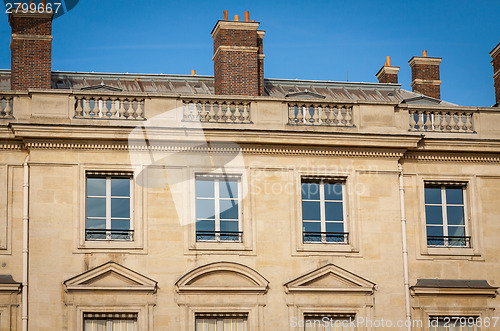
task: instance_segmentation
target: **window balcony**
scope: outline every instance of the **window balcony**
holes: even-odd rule
[[[242,242],[243,232],[231,231],[196,231],[196,241],[199,242],[205,241],[208,242]]]
[[[90,241],[106,240],[109,241],[133,241],[134,230],[130,230],[108,229],[85,229],[85,240]]]
[[[469,236],[427,236],[427,243],[428,247],[450,247],[471,248],[471,241],[470,243],[471,237]]]
[[[345,232],[303,232],[303,243],[322,243],[331,244],[329,243],[336,244],[349,244],[349,233]]]

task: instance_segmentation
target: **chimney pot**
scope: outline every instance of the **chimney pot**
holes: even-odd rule
[[[228,10],[224,10],[223,13],[223,20],[227,21],[228,19]]]
[[[235,15],[234,17],[234,21],[239,21],[239,15]]]
[[[249,22],[250,18],[249,17],[249,11],[245,11],[245,22]]]
[[[387,66],[391,66],[391,63],[390,56],[387,56],[386,59],[386,64]]]
[[[195,76],[196,74],[196,70],[194,69],[191,70],[191,75]]]
[[[426,57],[427,57],[427,50],[423,50],[422,54],[423,52],[423,55],[421,56]]]

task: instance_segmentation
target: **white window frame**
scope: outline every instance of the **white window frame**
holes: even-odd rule
[[[302,177],[300,184],[300,190],[302,194],[302,184],[308,182],[315,183],[319,183],[320,193],[320,219],[321,241],[304,241],[304,229],[302,213],[301,216],[302,222],[301,226],[302,230],[302,239],[304,244],[315,244],[319,243],[328,244],[348,244],[349,242],[347,227],[346,220],[347,222],[346,197],[346,184],[345,180],[343,180],[324,178],[310,179],[306,177]],[[326,222],[325,206],[326,202],[330,200],[325,200],[324,187],[324,183],[337,184],[342,184],[342,200],[341,200],[343,212],[343,222],[333,221]],[[343,241],[335,242],[327,241],[326,227],[326,223],[341,223],[343,227],[343,231],[344,235]],[[301,207],[303,201],[319,201],[314,199],[303,199],[301,194]],[[319,223],[316,221],[306,220],[306,222],[314,222]],[[335,200],[332,200],[331,201],[339,202]]]
[[[230,243],[239,243],[243,242],[242,209],[242,179],[240,175],[216,175],[212,174],[208,175],[204,174],[195,174],[195,183],[200,179],[208,181],[213,181],[214,185],[214,198],[198,198],[195,191],[195,231],[195,242],[207,242]],[[235,179],[237,182],[237,188],[238,218],[237,220],[234,219],[230,221],[238,221],[238,240],[221,240],[220,231],[220,200],[221,202],[219,186],[220,180],[225,180],[227,179]],[[215,205],[214,207],[215,215],[214,221],[215,223],[215,240],[197,240],[196,225],[198,219],[196,215],[196,204],[198,199],[203,200],[213,200]],[[228,198],[222,198],[222,200],[235,200]]]
[[[440,206],[442,211],[442,216],[443,222],[442,226],[443,230],[443,245],[428,245],[428,247],[442,247],[465,248],[471,248],[471,238],[469,234],[469,220],[467,206],[467,184],[445,185],[447,184],[434,185],[429,182],[426,183],[424,183],[424,211],[426,206]],[[464,234],[466,242],[465,246],[455,245],[450,245],[448,237],[448,227],[450,226],[448,222],[447,207],[450,206],[463,206],[463,213],[464,225],[450,225],[453,226],[460,227],[464,227]],[[441,204],[437,204],[425,203],[425,189],[431,186],[440,187],[441,197]],[[446,188],[462,188],[462,204],[456,204],[448,205],[446,199]],[[432,224],[427,224],[427,218],[425,223],[426,229],[426,238],[428,237],[427,228],[428,226],[433,227],[439,227],[442,225]]]
[[[132,174],[111,174],[113,173],[105,174],[95,174],[91,172],[86,174],[85,179],[85,241],[134,241],[134,183]],[[106,239],[87,239],[87,228],[86,224],[87,216],[87,206],[86,199],[94,197],[102,198],[102,196],[91,196],[87,195],[87,182],[88,178],[105,178],[106,182]],[[129,193],[130,213],[129,218],[114,218],[117,219],[129,219],[129,229],[124,231],[129,231],[129,239],[112,239],[111,216],[111,201],[113,197],[111,194],[111,178],[125,178],[129,180]],[[94,217],[94,219],[103,219],[99,217]],[[115,197],[116,198],[125,198],[120,196]]]

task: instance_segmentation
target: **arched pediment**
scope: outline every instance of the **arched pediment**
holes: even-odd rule
[[[155,293],[157,289],[157,282],[132,270],[110,260],[109,262],[84,272],[65,281],[64,284],[66,291],[139,291]]]
[[[194,269],[183,276],[176,282],[177,291],[180,293],[208,292],[261,293],[267,293],[269,281],[253,269],[238,263],[228,262],[216,262],[199,267]]]
[[[296,292],[320,292],[325,293],[329,292],[352,293],[356,293],[373,294],[374,290],[375,284],[359,276],[333,264],[328,264],[326,265],[292,280],[284,284],[287,293]]]

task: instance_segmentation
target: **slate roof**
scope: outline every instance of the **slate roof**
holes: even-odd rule
[[[194,95],[215,95],[214,82],[213,76],[205,76],[149,74],[128,74],[81,72],[63,72],[57,71],[52,73],[52,88],[58,89],[119,91],[133,93],[167,93]],[[400,84],[365,83],[303,80],[277,79],[265,79],[265,90],[268,96],[280,98],[309,98],[316,101],[341,101],[402,102],[426,104],[454,105],[447,102],[431,98],[402,89]],[[0,90],[10,90],[10,70],[0,70]]]

